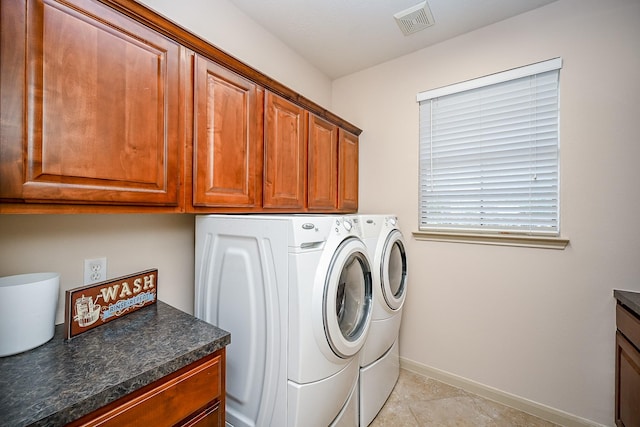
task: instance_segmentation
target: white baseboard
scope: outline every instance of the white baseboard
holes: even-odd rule
[[[459,376],[401,357],[400,358],[400,367],[410,371],[434,379],[507,406],[527,413],[562,426],[569,427],[607,427],[603,425],[524,398],[481,384]]]

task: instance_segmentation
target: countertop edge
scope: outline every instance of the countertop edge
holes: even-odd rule
[[[640,317],[640,292],[627,291],[614,289],[614,296],[618,301],[620,303],[630,309],[635,315]]]

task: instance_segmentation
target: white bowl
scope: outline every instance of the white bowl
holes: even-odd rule
[[[39,346],[50,340],[54,336],[56,310],[58,301],[59,283],[59,273],[47,272],[0,277],[0,357],[16,354]]]

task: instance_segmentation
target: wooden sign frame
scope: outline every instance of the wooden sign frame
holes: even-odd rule
[[[130,313],[157,302],[158,269],[151,269],[130,275],[72,289],[65,292],[65,338],[69,339]]]

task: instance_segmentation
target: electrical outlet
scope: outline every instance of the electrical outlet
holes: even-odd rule
[[[84,285],[105,281],[107,276],[107,257],[100,257],[102,258],[86,259],[84,261]]]

